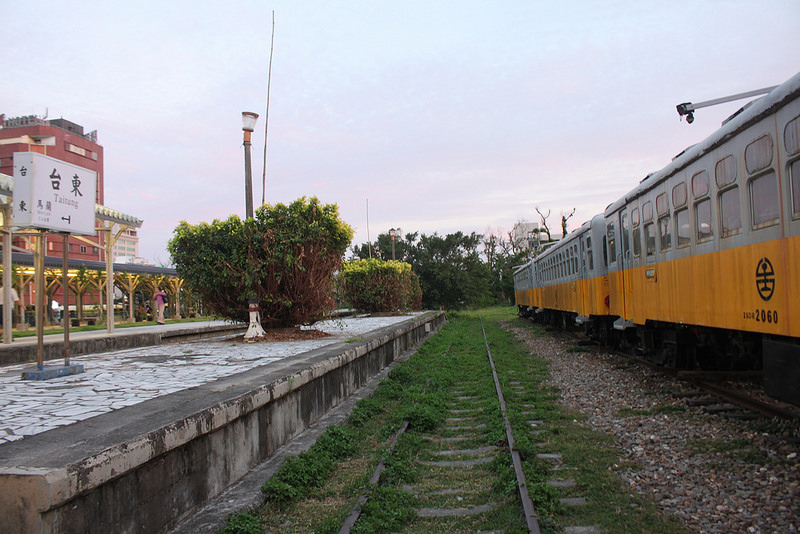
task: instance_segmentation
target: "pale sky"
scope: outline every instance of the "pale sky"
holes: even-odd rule
[[[685,1],[315,1],[2,1],[0,113],[66,119],[98,132],[98,142],[104,147],[105,205],[145,220],[140,232],[140,255],[156,263],[168,263],[167,243],[180,220],[195,223],[245,214],[241,111],[261,114],[253,136],[253,187],[256,207],[261,204],[265,117],[272,11],[275,15],[275,40],[270,100],[266,201],[288,203],[303,195],[339,205],[341,217],[355,229],[354,245],[372,239],[396,226],[407,232],[508,232],[517,221],[538,221],[535,208],[551,212],[550,228],[560,228],[560,215],[577,209],[569,228],[575,229],[684,149],[706,137],[747,100],[699,110],[692,126],[680,120],[674,106],[685,101],[698,102],[779,84],[800,71],[799,0]]]

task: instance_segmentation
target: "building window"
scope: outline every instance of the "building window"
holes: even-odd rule
[[[742,224],[741,219],[741,210],[739,190],[736,186],[721,193],[719,199],[721,233],[721,237],[725,238],[740,233]]]
[[[753,179],[750,183],[750,191],[753,228],[757,229],[777,224],[780,218],[780,209],[777,186],[776,176],[774,172],[768,172],[768,173]]]
[[[81,245],[80,248],[80,253],[85,254],[87,253],[87,246],[83,245]]]

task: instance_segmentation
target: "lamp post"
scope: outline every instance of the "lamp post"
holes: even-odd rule
[[[253,213],[252,177],[251,164],[251,134],[254,130],[255,125],[259,115],[252,112],[242,112],[242,126],[244,139],[245,179],[246,213],[246,218],[253,218]]]
[[[396,237],[401,235],[401,229],[397,228],[397,229],[393,228],[389,230],[389,234],[391,238],[392,252],[392,258],[393,262],[396,258],[395,257],[395,239]]]

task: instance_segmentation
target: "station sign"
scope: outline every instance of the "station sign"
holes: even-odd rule
[[[19,152],[13,154],[14,176],[13,209],[14,226],[41,229],[79,235],[96,235],[95,218],[97,172],[34,152]]]

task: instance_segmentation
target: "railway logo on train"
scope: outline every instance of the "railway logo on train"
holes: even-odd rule
[[[769,301],[773,294],[775,287],[775,272],[772,264],[768,258],[764,257],[758,263],[756,271],[756,284],[759,295],[764,301]]]

